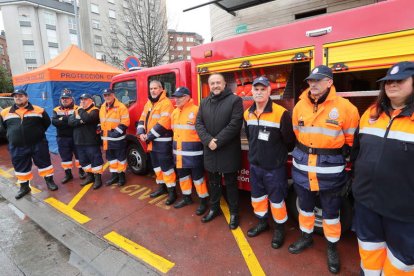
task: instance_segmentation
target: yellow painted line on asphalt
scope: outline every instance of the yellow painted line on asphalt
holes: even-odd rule
[[[167,272],[176,265],[172,262],[154,253],[132,241],[113,231],[104,236],[104,238],[133,255],[134,256],[150,265],[158,270],[163,273],[167,273]]]
[[[70,217],[74,220],[81,224],[83,224],[91,220],[90,218],[71,208],[67,205],[52,197],[45,199],[44,201],[49,204],[53,207],[57,209],[59,211]]]
[[[92,186],[92,183],[90,183],[83,187],[79,193],[75,195],[75,197],[67,204],[68,208],[72,208],[73,209],[74,207],[81,199]]]
[[[238,245],[247,265],[251,275],[266,275],[262,268],[251,247],[243,233],[240,227],[235,228],[237,229],[231,231]],[[221,202],[221,209],[225,217],[228,224],[230,220],[230,214],[228,206],[224,199],[222,197]]]
[[[4,170],[0,168],[0,176],[2,176],[6,178],[13,178],[14,176],[10,170],[11,169],[5,170]]]
[[[40,193],[43,191],[39,189],[30,184],[29,185],[31,189],[31,194],[35,194]],[[20,183],[16,182],[15,181],[15,185],[19,187],[20,187]]]
[[[104,171],[108,168],[109,164],[109,162],[106,162],[103,167],[103,171]]]

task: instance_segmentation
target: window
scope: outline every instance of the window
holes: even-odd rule
[[[175,55],[171,55],[170,58],[170,60],[174,60],[175,59]]]
[[[73,17],[68,17],[68,23],[69,29],[74,30],[78,29],[77,28],[76,19]]]
[[[0,54],[4,55],[5,53],[3,45],[0,45]]]
[[[128,29],[126,29],[125,33],[127,37],[131,37],[131,31]]]
[[[56,17],[54,13],[46,12],[44,12],[44,16],[45,24],[52,25],[56,25]]]
[[[52,30],[48,29],[45,31],[47,31],[47,35],[48,41],[49,42],[57,43],[58,42],[57,39],[57,35],[56,30]]]
[[[34,59],[36,58],[36,54],[34,45],[23,45],[24,58],[27,59]]]
[[[32,35],[32,28],[30,27],[21,27],[22,36],[23,35]]]
[[[99,6],[95,4],[91,4],[91,12],[94,13],[99,14]]]
[[[29,21],[30,19],[30,13],[28,8],[26,7],[18,7],[19,22],[20,21]]]
[[[191,47],[189,46],[187,46],[186,49],[188,51],[190,51]]]
[[[92,22],[92,28],[96,29],[100,29],[100,21],[98,20],[93,19]]]
[[[94,38],[94,43],[98,45],[102,45],[102,37],[100,36],[95,35]]]
[[[191,56],[189,55],[187,55],[187,60],[190,60],[191,58]]]
[[[153,80],[157,80],[161,82],[163,85],[168,97],[171,97],[172,93],[175,91],[176,87],[176,78],[175,73],[166,73],[168,74],[156,75],[150,76],[148,80],[148,86],[149,88],[149,83]]]
[[[96,55],[96,59],[104,61],[106,60],[106,56],[101,52],[96,52],[95,57]]]
[[[112,39],[111,44],[112,47],[114,48],[118,48],[118,40],[116,39]]]
[[[110,32],[113,33],[117,33],[117,28],[113,26],[110,26]]]
[[[180,51],[184,50],[183,49],[183,46],[177,46],[177,50]]]
[[[319,9],[306,12],[298,14],[295,14],[295,20],[301,19],[304,18],[311,17],[327,13],[327,9],[325,8],[321,9]]]
[[[179,42],[183,42],[183,37],[179,37],[178,35],[177,40]]]
[[[178,55],[178,60],[183,60],[183,55]]]
[[[49,53],[50,59],[52,59],[56,57],[56,55],[57,57],[59,53],[58,48],[50,47],[49,48]]]
[[[5,59],[2,59],[2,65],[6,70],[7,68],[7,63]]]
[[[37,65],[27,65],[26,68],[27,71],[31,71],[38,68]]]
[[[78,45],[78,39],[77,34],[70,34],[70,38],[71,44]]]
[[[108,14],[109,17],[115,19],[116,18],[116,14],[115,10],[113,10],[109,9]]]
[[[116,98],[128,106],[136,102],[137,88],[136,81],[134,80],[129,80],[127,81],[120,82],[113,84],[113,89],[115,93]]]
[[[115,4],[115,1],[113,0],[108,0],[109,3]]]
[[[186,42],[193,42],[194,40],[194,38],[192,37],[186,37]]]

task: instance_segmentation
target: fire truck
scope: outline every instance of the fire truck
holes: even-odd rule
[[[148,98],[148,89],[150,80],[160,80],[163,84],[169,97],[177,87],[185,86],[191,89],[193,99],[198,102],[209,94],[207,80],[209,75],[214,72],[223,73],[228,87],[243,99],[245,109],[253,103],[251,95],[252,81],[255,77],[265,75],[271,82],[272,92],[271,99],[291,111],[302,92],[308,86],[304,81],[313,67],[322,64],[332,67],[334,74],[334,83],[339,95],[349,99],[358,109],[361,114],[375,99],[379,92],[377,80],[386,74],[387,69],[394,63],[402,61],[414,61],[414,0],[390,0],[353,9],[307,19],[284,25],[197,46],[191,49],[191,59],[161,66],[124,73],[113,78],[111,86],[115,91],[118,98],[129,105],[132,124],[129,129],[128,163],[131,170],[137,174],[146,174],[148,167],[146,146],[136,138],[136,123]],[[249,190],[249,169],[247,157],[248,145],[242,131],[243,168],[239,175],[240,188]],[[352,199],[344,201],[341,211],[342,229],[349,229],[352,217]],[[292,191],[286,201],[292,216],[297,216],[297,199]],[[320,230],[322,225],[321,210],[318,206],[315,210],[316,216],[316,228]]]

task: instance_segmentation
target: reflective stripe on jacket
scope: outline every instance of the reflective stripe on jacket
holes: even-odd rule
[[[325,101],[318,105],[316,110],[314,105],[308,97],[309,89],[305,90],[293,110],[292,121],[294,131],[298,142],[310,148],[333,149],[340,149],[345,145],[352,146],[355,131],[358,125],[359,117],[358,111],[356,107],[346,99],[336,95],[336,91],[334,86],[332,86]],[[326,190],[334,188],[343,185],[345,180],[345,158],[340,154],[336,155],[308,154],[297,148],[292,152],[293,160],[292,176],[295,183],[313,191]]]
[[[354,169],[354,179],[352,188],[355,200],[366,207],[385,217],[406,222],[414,222],[414,177],[413,168],[414,146],[414,107],[409,107],[402,110],[398,115],[398,111],[392,114],[387,111],[380,114],[379,118],[376,120],[371,119],[371,114],[375,111],[375,107],[370,107],[361,118],[359,129],[357,131],[351,157],[355,158]]]
[[[288,153],[294,147],[295,136],[292,129],[291,117],[285,108],[274,103],[269,98],[269,100],[262,114],[257,117],[256,110],[256,104],[254,104],[244,112],[245,129],[249,144],[249,150],[248,154],[249,158],[249,163],[260,167],[260,168],[272,170],[285,165],[287,159]],[[258,137],[260,133],[262,136]],[[266,141],[266,135],[268,136]]]
[[[144,107],[144,109],[139,120],[137,128],[137,134],[147,134],[148,147],[148,151],[165,152],[171,153],[172,147],[172,140],[171,119],[171,115],[174,109],[174,108],[171,102],[166,96],[165,92],[162,92],[162,94],[157,102],[153,103],[149,99]]]
[[[172,112],[171,121],[173,132],[173,151],[175,163],[177,168],[192,168],[203,167],[203,146],[197,133],[195,127],[196,119],[198,111],[198,106],[194,104],[193,100],[191,99],[181,108],[183,109],[177,108]]]
[[[65,108],[63,106],[59,105],[53,109],[52,124],[56,127],[57,131],[57,137],[73,137],[73,128],[68,125],[68,120],[69,116],[73,114],[74,112],[78,107],[77,105],[73,105],[69,107]]]
[[[130,123],[129,112],[125,105],[115,98],[113,103],[110,107],[105,103],[101,106],[99,114],[102,134],[101,138],[103,142],[103,150],[112,149],[117,149],[125,146],[124,142],[126,135],[126,131]]]
[[[34,145],[45,139],[45,132],[51,123],[50,118],[46,111],[41,107],[28,103],[27,107],[20,108],[15,105],[4,109],[1,111],[0,122],[7,131],[7,138],[9,143],[17,147]]]

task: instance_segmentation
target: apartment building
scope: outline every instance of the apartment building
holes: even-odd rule
[[[203,39],[201,35],[193,32],[181,32],[170,29],[168,30],[169,44],[169,62],[177,61],[181,60],[190,59],[190,49],[191,47],[199,45],[203,43]]]
[[[1,65],[11,76],[10,64],[7,47],[7,43],[4,31],[1,31],[0,36],[0,59]]]

